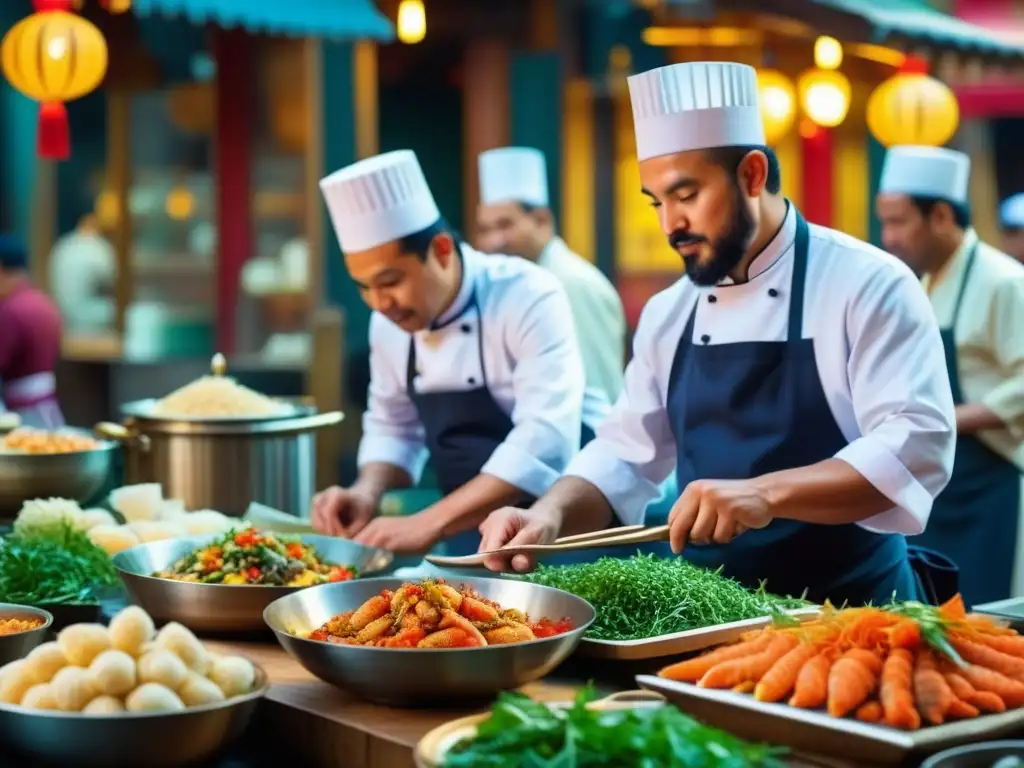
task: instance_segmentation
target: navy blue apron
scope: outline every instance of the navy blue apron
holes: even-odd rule
[[[1020,503],[1020,472],[1015,465],[996,453],[974,435],[958,435],[954,467],[950,482],[936,499],[925,532],[913,538],[914,543],[946,555],[958,565],[960,590],[968,606],[1011,598],[1011,584],[1017,540],[1017,532]],[[965,402],[959,379],[958,359],[954,334],[966,287],[976,259],[976,244],[969,254],[955,303],[950,326],[941,330],[954,403],[959,405]]]
[[[494,399],[488,387],[483,345],[482,315],[474,292],[464,312],[436,329],[458,321],[471,309],[476,309],[481,382],[471,380],[467,383],[479,385],[470,389],[453,391],[418,392],[414,385],[417,369],[415,340],[411,336],[407,366],[407,392],[415,406],[425,431],[425,442],[430,454],[430,460],[442,494],[448,495],[477,476],[496,448],[503,443],[514,426],[510,417]],[[470,530],[444,539],[445,554],[451,556],[474,554],[478,551],[481,539],[478,530]],[[581,429],[584,444],[593,438],[593,431],[584,425]],[[465,334],[473,331],[470,323],[462,322],[461,329]],[[525,495],[519,504],[527,506],[535,500]]]
[[[677,348],[669,386],[667,408],[677,445],[677,472],[679,489],[697,479],[748,479],[768,473],[810,465],[831,458],[848,443],[834,419],[820,382],[812,339],[802,339],[802,329],[809,235],[807,222],[797,213],[795,252],[789,309],[788,339],[781,342],[745,342],[711,345],[709,335],[693,343],[696,306]],[[914,599],[918,594],[904,536],[871,532],[857,525],[821,525],[776,518],[764,529],[747,531],[726,545],[686,545],[683,556],[692,563],[712,569],[722,567],[724,574],[754,589],[763,581],[773,593],[798,596],[806,590],[809,599],[819,603],[828,598],[835,604],[885,604],[893,598]],[[765,288],[780,304],[780,312],[788,297]]]

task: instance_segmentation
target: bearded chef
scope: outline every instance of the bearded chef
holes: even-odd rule
[[[938,328],[919,282],[899,260],[847,235],[810,224],[780,193],[779,161],[765,144],[755,69],[740,63],[680,63],[629,77],[642,193],[654,208],[669,242],[685,262],[686,277],[648,301],[639,322],[622,398],[559,482],[528,510],[497,510],[483,525],[482,551],[599,529],[613,523],[637,524],[660,483],[675,469],[682,492],[670,514],[671,548],[699,566],[717,568],[751,588],[765,581],[770,591],[857,604],[917,596],[917,585],[904,536],[925,528],[933,500],[950,478],[955,440],[954,415]],[[489,568],[507,568],[507,556],[491,556]],[[518,571],[531,566],[521,554],[510,561]]]
[[[496,508],[544,494],[580,447],[584,378],[568,300],[555,277],[526,260],[490,258],[461,243],[439,213],[414,152],[400,150],[361,161],[320,182],[344,256],[346,267],[373,312],[370,325],[371,382],[358,459],[360,473],[353,487],[328,489],[314,498],[312,520],[316,530],[399,552],[424,552],[443,539],[450,554],[475,553],[481,539],[476,527]],[[373,519],[383,493],[417,483],[429,453],[444,499],[412,517]]]
[[[0,234],[0,411],[7,410],[18,414],[22,426],[51,429],[63,426],[64,420],[56,396],[55,369],[61,352],[61,320],[59,311],[47,295],[32,285],[27,275],[27,253],[21,242],[14,237]]]
[[[958,564],[963,598],[972,605],[1004,599],[1024,591],[1024,567],[1014,567],[1022,547],[1018,546],[1022,472],[1024,461],[1024,265],[980,240],[971,225],[968,191],[971,162],[967,155],[950,149],[902,145],[889,150],[884,164],[876,205],[886,249],[904,259],[920,276],[942,331],[946,363],[956,409],[958,435],[953,477],[936,501],[926,530],[913,543],[941,552]],[[1012,580],[1021,587],[1013,591]]]
[[[1024,193],[1018,193],[1004,200],[1000,207],[999,223],[1002,233],[1002,246],[1005,252],[1024,264]]]
[[[480,202],[477,212],[478,246],[485,252],[518,256],[533,261],[556,276],[569,296],[583,360],[588,390],[597,390],[601,398],[614,402],[622,391],[626,333],[625,313],[620,297],[610,280],[593,264],[570,250],[565,241],[556,234],[554,217],[550,208],[545,156],[538,149],[523,147],[504,147],[483,152],[478,159]]]

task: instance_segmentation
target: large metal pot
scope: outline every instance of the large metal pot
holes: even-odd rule
[[[168,419],[154,415],[157,400],[147,399],[124,404],[121,409],[125,418],[122,424],[104,422],[96,425],[95,431],[101,437],[122,442],[126,450],[125,472],[127,483],[161,483],[165,497],[183,500],[188,509],[215,509],[229,516],[242,517],[250,502],[254,501],[304,517],[315,489],[315,430],[339,424],[344,419],[341,412],[317,413],[314,407],[295,403],[285,415],[256,419]]]

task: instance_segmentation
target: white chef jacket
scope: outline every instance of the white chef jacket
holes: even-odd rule
[[[92,332],[112,327],[116,313],[114,301],[102,293],[105,288],[109,288],[116,278],[116,254],[109,241],[100,234],[76,230],[57,239],[50,256],[50,276],[51,292],[60,310],[70,332]]]
[[[488,257],[463,244],[463,281],[454,303],[435,324],[440,328],[412,333],[416,347],[417,375],[414,382],[417,392],[471,390],[485,381],[496,403],[509,414],[514,426],[502,444],[491,455],[481,471],[501,479],[534,496],[541,496],[559,477],[579,448],[585,384],[583,369],[569,302],[557,278],[534,264],[522,259]],[[410,335],[378,313],[373,313],[370,324],[370,358],[371,380],[358,458],[359,467],[374,462],[385,462],[400,467],[418,481],[428,457],[424,429],[406,386]],[[482,318],[470,304],[474,290]],[[483,372],[478,332],[482,324]]]
[[[825,396],[838,426],[850,443],[835,455],[851,465],[894,503],[893,508],[860,523],[869,530],[917,534],[925,528],[933,501],[951,477],[955,447],[955,415],[939,330],[925,294],[913,273],[896,258],[843,233],[811,224],[803,325],[804,338],[813,338],[817,367]],[[755,341],[780,342],[786,340],[796,225],[795,208],[791,205],[782,229],[751,264],[748,283],[734,284],[728,279],[715,287],[699,287],[685,277],[651,299],[644,308],[634,339],[634,356],[626,370],[625,392],[590,442],[571,464],[566,473],[584,478],[602,491],[623,524],[641,523],[646,504],[658,496],[658,486],[676,467],[676,447],[666,408],[671,367],[682,333],[696,305],[694,337],[715,344]]]
[[[596,266],[570,250],[562,239],[555,237],[543,249],[537,263],[557,277],[567,293],[574,318],[588,389],[596,389],[610,402],[615,402],[621,393],[624,379],[626,333],[626,323],[624,309],[618,293],[612,283]]]

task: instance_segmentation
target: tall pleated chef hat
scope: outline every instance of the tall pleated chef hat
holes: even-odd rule
[[[1024,228],[1024,193],[1019,193],[1010,197],[1003,201],[1000,207],[1000,223],[1003,228]]]
[[[926,197],[943,199],[955,203],[967,203],[971,162],[969,156],[961,152],[941,147],[906,145],[890,147],[886,155],[879,185],[879,193],[905,194],[914,197]]]
[[[371,157],[348,166],[326,177],[319,182],[342,251],[350,253],[363,251],[421,231],[436,223],[440,215],[415,153],[410,150],[398,150]]]
[[[633,113],[638,159],[642,161],[659,156],[695,150],[732,146],[762,146],[766,144],[762,117],[759,108],[756,70],[748,65],[728,62],[692,62],[669,65],[631,76],[627,79]]]
[[[506,147],[486,151],[480,154],[478,161],[480,200],[483,205],[516,202],[545,207],[549,205],[547,174],[545,155],[539,150],[525,147]]]

